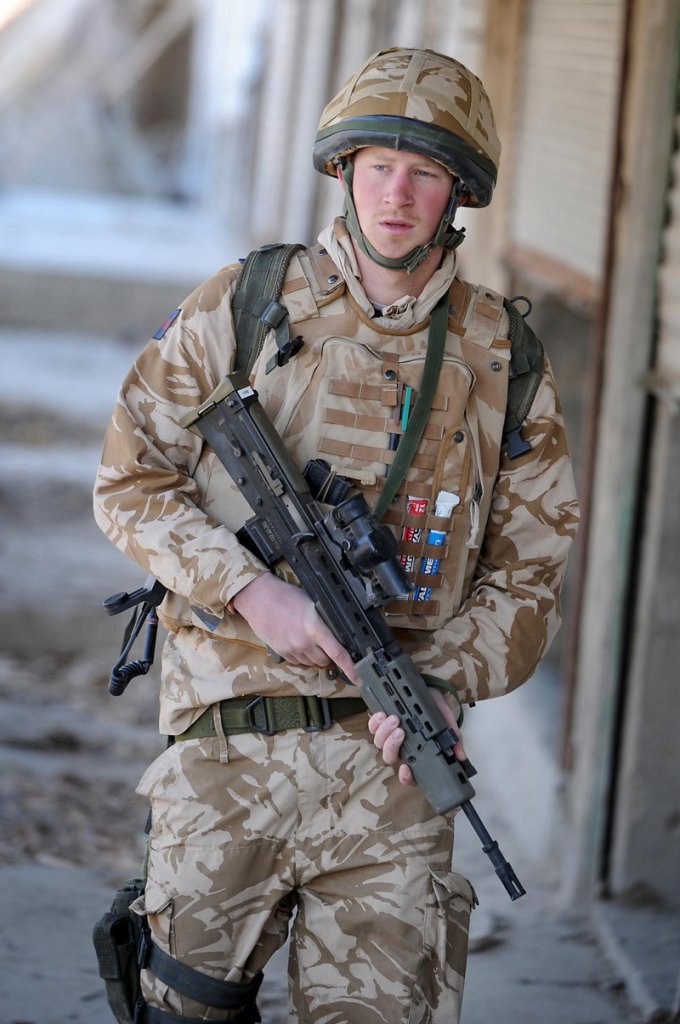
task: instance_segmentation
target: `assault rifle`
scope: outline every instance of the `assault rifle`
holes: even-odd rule
[[[380,524],[361,493],[351,494],[329,507],[322,504],[324,485],[318,498],[294,463],[245,376],[237,372],[226,376],[207,400],[184,418],[181,424],[204,438],[216,454],[254,512],[237,535],[269,567],[285,559],[316,606],[317,611],[352,658],[363,698],[370,710],[399,716],[405,735],[400,754],[436,812],[445,814],[461,806],[512,901],[526,892],[471,804],[475,791],[468,778],[475,772],[469,762],[460,763],[452,752],[457,738],[443,716],[418,668],[397,642],[380,609],[394,599],[406,596],[412,587],[396,556],[397,548],[393,534]]]

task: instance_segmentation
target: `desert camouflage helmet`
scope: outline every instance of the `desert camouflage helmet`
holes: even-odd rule
[[[324,109],[313,148],[313,161],[316,169],[332,176],[337,175],[337,161],[362,147],[376,146],[410,150],[437,160],[462,181],[468,194],[467,205],[482,207],[490,202],[497,175],[500,151],[491,105],[481,81],[458,61],[430,50],[393,48],[373,54]]]

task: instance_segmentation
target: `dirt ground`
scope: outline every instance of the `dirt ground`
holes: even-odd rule
[[[0,858],[5,865],[33,861],[40,863],[104,867],[112,876],[139,871],[139,837],[144,825],[144,807],[130,792],[141,767],[160,743],[155,726],[154,688],[140,686],[134,700],[130,699],[114,707],[107,693],[107,665],[99,658],[66,654],[29,657],[6,655],[0,661],[0,699],[3,711],[2,763],[14,769],[0,774]]]

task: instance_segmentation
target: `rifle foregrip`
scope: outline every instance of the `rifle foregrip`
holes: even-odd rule
[[[405,736],[401,749],[401,758],[411,769],[414,779],[436,812],[444,815],[474,797],[475,791],[466,774],[462,764],[456,760],[452,749],[456,738],[432,697],[425,682],[408,655],[401,651],[396,657],[390,657],[383,652],[380,657],[372,652],[355,666],[362,694],[370,710],[399,717]]]

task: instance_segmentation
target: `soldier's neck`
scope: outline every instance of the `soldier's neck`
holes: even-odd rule
[[[394,270],[382,267],[355,246],[354,247],[363,288],[366,294],[374,304],[384,306],[392,304],[406,295],[419,296],[441,263],[442,250],[439,248],[430,253],[424,262],[411,274],[403,270]]]

